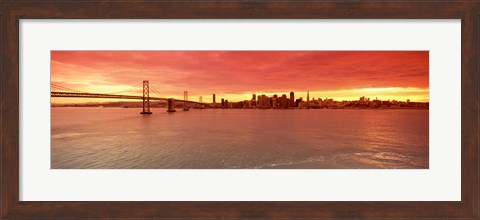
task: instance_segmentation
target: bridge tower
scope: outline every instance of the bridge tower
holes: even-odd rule
[[[168,108],[167,112],[176,112],[175,107],[175,100],[173,98],[169,98],[168,101]]]
[[[187,106],[188,96],[188,92],[186,91],[184,91],[184,104],[183,111],[189,111],[188,104]]]
[[[143,111],[139,114],[152,114],[151,110],[150,112],[149,94],[149,82],[148,80],[144,80],[143,83],[143,98],[142,96],[143,104]]]

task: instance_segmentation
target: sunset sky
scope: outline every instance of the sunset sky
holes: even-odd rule
[[[85,92],[110,93],[128,89],[132,86],[141,84],[143,80],[149,80],[150,86],[156,89],[163,97],[183,99],[183,91],[188,91],[190,100],[198,101],[200,95],[204,102],[212,102],[212,93],[216,93],[217,103],[223,98],[233,101],[250,100],[253,93],[259,95],[288,94],[292,90],[297,98],[302,97],[306,100],[306,91],[310,90],[310,98],[332,98],[336,100],[357,100],[361,96],[385,100],[392,99],[403,101],[407,100],[429,102],[429,55],[428,51],[312,51],[51,51],[51,80],[54,84]],[[116,101],[121,100],[72,98],[52,98],[52,103],[74,103]],[[137,89],[122,94],[141,96],[142,92],[140,85]],[[158,96],[151,91],[151,96]],[[60,90],[52,88],[52,92]]]

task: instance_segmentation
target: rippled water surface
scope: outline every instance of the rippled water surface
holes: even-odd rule
[[[139,115],[140,109],[118,108],[57,107],[52,109],[51,150],[51,165],[53,169],[74,168],[142,168],[146,169],[195,168],[378,168],[428,168],[429,142],[428,110],[328,110],[324,109],[294,110],[210,109],[171,112],[166,114],[165,109],[152,109],[153,115]]]

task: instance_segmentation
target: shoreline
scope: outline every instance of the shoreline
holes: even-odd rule
[[[379,107],[381,108],[189,108],[192,110],[230,110],[234,109],[239,110],[429,110],[429,108],[407,107],[401,107],[385,108]],[[142,107],[131,107],[109,106],[53,106],[53,105],[50,107],[55,108],[107,108],[130,109],[142,109]],[[150,107],[150,109],[169,109],[166,107]],[[179,107],[175,109],[182,109],[182,107]]]

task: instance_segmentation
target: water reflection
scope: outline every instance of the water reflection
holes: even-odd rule
[[[52,108],[52,169],[73,168],[142,168],[146,169],[195,168],[375,168],[428,168],[428,110],[270,110],[216,109],[192,110],[187,112],[179,111],[170,115],[162,109],[153,109],[154,115],[139,115],[138,109],[118,108]]]

